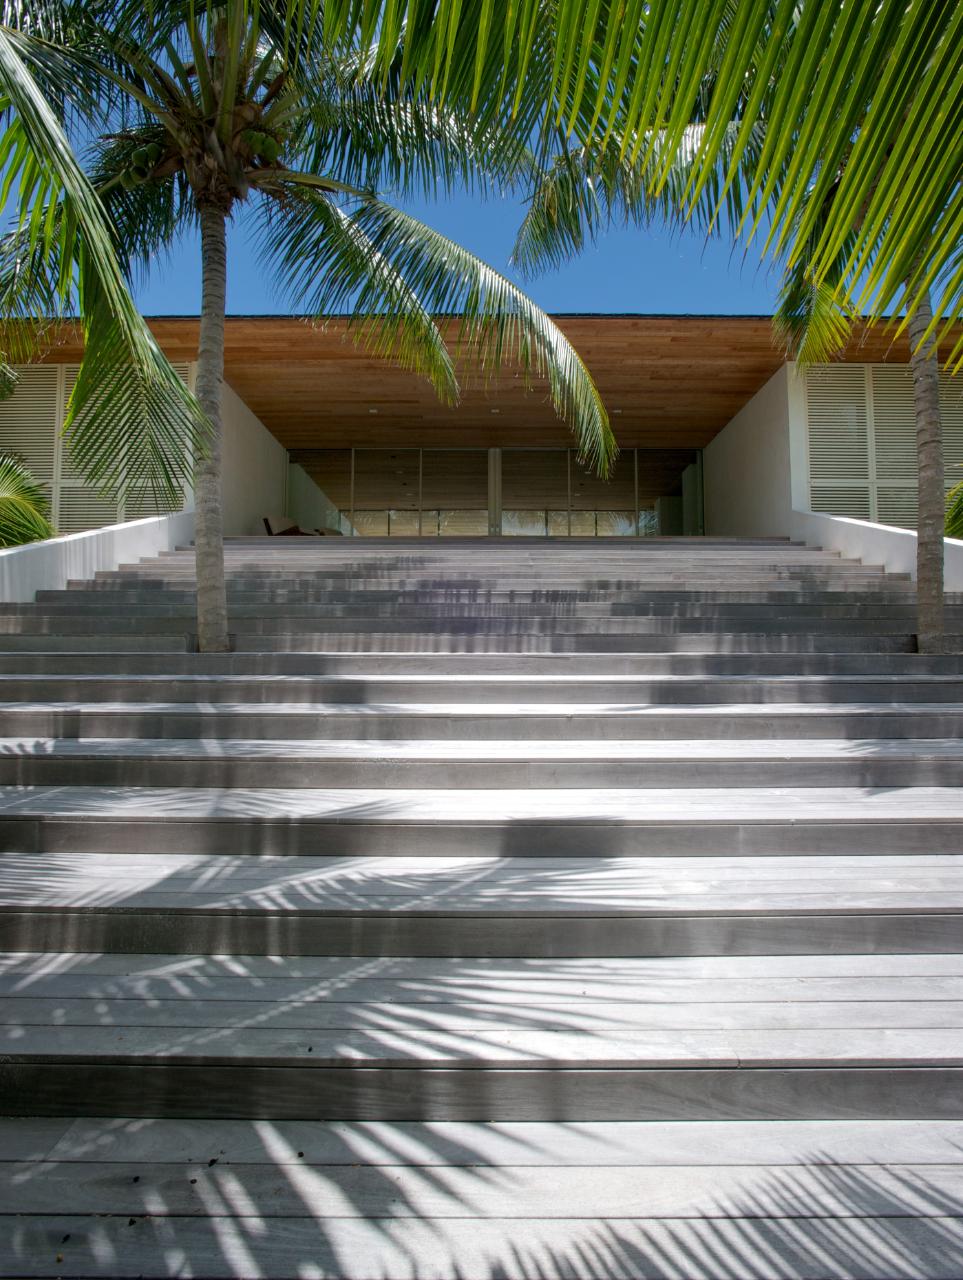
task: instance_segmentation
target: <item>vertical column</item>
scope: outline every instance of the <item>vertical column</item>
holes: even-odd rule
[[[356,536],[357,531],[355,525],[354,515],[355,501],[355,450],[352,446],[350,450],[349,493],[349,525],[351,529],[351,536]]]
[[[423,537],[423,448],[418,448],[418,536]]]
[[[566,449],[567,491],[567,536],[571,537],[572,533],[572,453],[571,449]]]
[[[640,535],[639,485],[638,462],[638,448],[633,448],[633,471],[634,493],[634,529],[636,538]]]
[[[57,367],[57,377],[55,421],[53,425],[54,435],[53,464],[51,483],[51,522],[55,530],[59,530],[61,499],[64,444],[62,435],[66,411],[66,366],[62,364]]]
[[[502,485],[501,448],[489,448],[488,453],[488,528],[489,536],[500,536],[502,531]]]

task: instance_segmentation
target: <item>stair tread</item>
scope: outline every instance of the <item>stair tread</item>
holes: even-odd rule
[[[60,1213],[28,1219],[0,1248],[0,1266],[19,1277],[51,1275],[55,1257],[70,1258],[71,1276],[102,1277],[106,1256],[115,1275],[168,1276],[173,1258],[190,1260],[191,1273],[217,1280],[241,1280],[309,1275],[316,1280],[370,1280],[370,1276],[411,1276],[414,1266],[434,1280],[483,1280],[493,1274],[508,1280],[568,1280],[590,1261],[593,1274],[609,1280],[717,1280],[749,1274],[803,1280],[826,1275],[826,1258],[832,1258],[833,1280],[868,1280],[882,1274],[894,1280],[958,1280],[963,1227],[950,1199],[931,1191],[932,1217],[897,1208],[912,1203],[906,1192],[893,1195],[888,1213],[875,1216],[804,1217],[787,1223],[784,1213],[752,1214],[750,1195],[735,1195],[727,1215],[711,1222],[644,1216],[644,1209],[630,1217],[395,1218],[331,1216],[322,1219],[258,1217],[252,1240],[239,1232],[237,1215],[213,1212],[207,1217],[147,1217],[139,1220],[136,1238],[126,1216],[87,1220]],[[862,1174],[851,1178],[853,1199],[868,1179]],[[786,1178],[784,1200],[792,1199],[793,1182]]]
[[[621,914],[791,912],[823,915],[856,911],[910,912],[963,910],[963,860],[952,855],[739,857],[612,858],[372,857],[362,860],[333,857],[212,857],[199,854],[7,854],[0,855],[0,906],[6,909],[26,905],[62,910],[247,911],[298,913],[388,912],[418,915]]]
[[[840,823],[963,821],[963,790],[951,787],[861,788],[690,788],[668,789],[587,788],[569,792],[541,789],[518,790],[326,788],[170,788],[38,786],[34,787],[0,787],[0,817],[72,815],[77,817],[195,821],[220,818],[257,822],[265,820],[384,823],[422,822],[485,825],[512,822],[600,823],[615,822],[651,823],[776,822],[834,821]]]
[[[963,1120],[857,1120],[764,1122],[747,1120],[707,1121],[586,1122],[570,1125],[539,1122],[355,1121],[279,1120],[268,1126],[256,1120],[206,1119],[128,1119],[5,1117],[0,1118],[0,1149],[9,1165],[33,1157],[68,1168],[78,1162],[125,1167],[136,1162],[164,1165],[206,1165],[213,1155],[219,1165],[265,1165],[275,1168],[299,1167],[303,1161],[332,1170],[342,1166],[377,1168],[468,1169],[661,1168],[737,1167],[796,1168],[817,1162],[821,1166],[951,1165],[960,1163],[963,1150]]]
[[[77,712],[104,714],[143,713],[162,714],[211,712],[235,714],[246,713],[359,717],[383,714],[418,716],[457,716],[482,717],[492,715],[518,719],[545,715],[625,717],[703,715],[743,717],[769,717],[775,713],[798,715],[953,713],[963,710],[963,703],[886,700],[882,702],[674,703],[640,703],[548,702],[444,701],[422,702],[352,702],[186,701],[49,700],[0,702],[0,713]]]
[[[124,1026],[13,1026],[4,1039],[4,1063],[97,1059],[102,1061],[143,1060],[189,1063],[226,1061],[304,1068],[368,1066],[373,1069],[414,1066],[442,1069],[626,1069],[635,1071],[683,1067],[743,1069],[757,1067],[963,1067],[963,1038],[956,1027],[897,1026],[762,1030],[736,1025],[722,1031],[649,1028],[644,1022],[546,1029],[537,1018],[528,1026],[524,1015],[491,1020],[481,1010],[459,1027],[435,1027],[418,1017],[409,1025],[389,1012],[370,1026],[289,1028],[270,1025],[272,1004],[225,1025],[216,1005],[207,1019],[201,1006],[196,1026],[152,1027],[125,1020]]]

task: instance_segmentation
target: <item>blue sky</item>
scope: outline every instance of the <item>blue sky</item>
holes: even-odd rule
[[[773,310],[777,280],[759,264],[757,252],[751,248],[747,257],[723,240],[706,246],[699,234],[669,234],[665,229],[618,228],[607,233],[594,248],[560,270],[526,281],[518,280],[541,306],[550,311],[759,314]],[[455,238],[500,270],[511,273],[507,265],[523,206],[509,199],[480,202],[467,196],[458,196],[442,203],[408,204],[409,210],[443,233]],[[185,241],[168,261],[159,262],[149,281],[137,290],[138,303],[146,314],[197,314],[200,295],[199,250],[195,240]],[[255,247],[241,222],[230,233],[228,308],[230,314],[272,314],[290,309],[275,293],[267,270],[261,270]]]

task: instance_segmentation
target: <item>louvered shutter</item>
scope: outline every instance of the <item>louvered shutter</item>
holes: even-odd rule
[[[904,527],[915,527],[917,519],[917,457],[912,375],[909,367],[898,365],[879,365],[871,367],[872,427],[876,489],[876,503],[875,518],[883,523]]]
[[[918,490],[916,430],[912,375],[909,365],[811,365],[806,374],[808,413],[811,508],[816,511],[875,520],[900,527],[915,528],[917,520]],[[941,374],[940,388],[947,490],[963,480],[963,379]]]
[[[811,506],[814,511],[869,518],[871,512],[868,426],[864,371],[862,366],[851,365],[809,366],[806,377],[808,418]]]
[[[945,484],[948,490],[963,481],[963,374],[952,377],[941,373],[941,415],[943,428],[944,450]]]
[[[0,403],[0,449],[20,456],[36,480],[44,486],[52,503],[57,459],[57,442],[59,422],[60,386],[58,365],[23,367],[18,370],[18,382],[11,396]]]

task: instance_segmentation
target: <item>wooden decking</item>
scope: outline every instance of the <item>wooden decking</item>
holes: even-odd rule
[[[215,658],[191,654],[191,555],[182,552],[0,611],[0,1275],[350,1280],[960,1280],[963,1261],[963,659],[914,655],[910,583],[789,544],[729,542],[571,545],[270,543],[228,546],[236,652]]]

